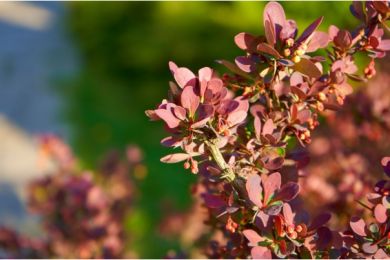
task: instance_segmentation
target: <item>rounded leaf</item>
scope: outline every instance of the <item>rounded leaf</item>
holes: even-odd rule
[[[367,236],[367,234],[365,230],[366,225],[363,219],[356,217],[352,217],[350,221],[350,226],[354,233],[358,235],[363,237]]]

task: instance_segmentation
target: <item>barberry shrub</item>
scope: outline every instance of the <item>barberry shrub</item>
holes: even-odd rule
[[[107,155],[102,164],[95,174],[91,171],[82,170],[70,149],[61,139],[52,135],[46,135],[41,138],[41,163],[51,162],[55,167],[55,172],[46,176],[42,176],[32,181],[28,187],[28,205],[31,212],[39,216],[42,226],[42,234],[37,238],[32,238],[18,233],[10,228],[0,227],[0,258],[112,258],[135,257],[134,253],[130,252],[127,247],[131,238],[125,233],[124,226],[125,218],[131,211],[135,189],[132,179],[137,170],[144,169],[141,150],[135,146],[129,146],[124,160],[118,152],[112,152]]]
[[[257,36],[247,33],[239,33],[233,40],[244,53],[233,61],[219,60],[230,72],[221,76],[209,67],[201,68],[197,74],[170,61],[169,68],[175,80],[170,83],[169,95],[154,109],[145,112],[151,120],[162,120],[169,135],[160,142],[164,145],[182,150],[163,157],[161,161],[167,163],[184,163],[184,167],[199,176],[197,186],[208,214],[207,218],[209,243],[204,251],[211,258],[246,258],[250,256],[256,258],[390,258],[390,180],[380,180],[366,196],[366,202],[360,202],[368,212],[365,220],[358,216],[351,217],[346,226],[338,230],[331,230],[328,223],[331,219],[331,212],[324,212],[311,218],[305,210],[305,186],[299,186],[300,172],[309,162],[308,154],[297,147],[305,147],[312,142],[312,132],[319,126],[319,116],[330,110],[341,111],[346,97],[354,92],[350,81],[366,82],[376,75],[375,60],[383,58],[390,47],[390,40],[384,39],[384,30],[389,30],[386,22],[390,14],[389,2],[382,1],[356,2],[351,3],[351,12],[360,21],[360,25],[351,31],[332,25],[326,33],[317,30],[324,17],[318,18],[299,34],[295,20],[287,19],[281,4],[274,2],[267,3],[263,14],[264,36]],[[361,72],[355,62],[356,54],[366,56],[371,60]],[[390,177],[390,157],[384,157],[381,161],[385,174]],[[326,57],[317,55],[322,50]]]

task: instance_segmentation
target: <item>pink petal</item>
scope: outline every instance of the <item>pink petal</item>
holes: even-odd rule
[[[262,196],[261,179],[259,175],[255,174],[252,174],[248,176],[246,184],[246,189],[248,193],[249,198],[257,207],[261,208],[263,204],[262,201]]]
[[[175,163],[183,161],[188,159],[192,156],[186,153],[177,153],[175,154],[170,154],[165,156],[160,159],[161,162],[168,163]]]
[[[196,81],[196,76],[187,68],[177,68],[174,74],[174,77],[176,81],[181,88],[183,88],[188,85],[194,85]]]
[[[194,87],[190,86],[186,86],[183,90],[182,94],[181,95],[181,105],[188,110],[190,115],[193,116],[195,113],[200,103],[200,98],[196,94],[194,91]]]

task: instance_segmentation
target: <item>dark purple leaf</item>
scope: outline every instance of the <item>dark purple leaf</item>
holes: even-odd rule
[[[225,207],[226,205],[225,201],[220,197],[219,196],[207,193],[203,193],[202,196],[204,200],[205,204],[208,208],[218,209],[219,208]]]
[[[283,205],[283,204],[280,200],[269,205],[264,209],[264,213],[271,216],[275,216],[277,215],[281,212]]]
[[[324,225],[330,220],[331,216],[331,214],[327,213],[323,213],[318,216],[313,220],[308,229],[309,230],[315,230]]]
[[[289,201],[293,199],[298,195],[299,191],[299,186],[297,183],[293,182],[289,182],[284,185],[283,185],[279,191],[276,195],[274,199],[275,200]]]
[[[211,105],[205,104],[201,104],[197,112],[197,121],[193,124],[190,126],[193,128],[199,128],[205,126],[207,122],[208,122],[210,118],[214,113],[214,107]]]
[[[239,69],[237,65],[231,62],[224,60],[217,60],[216,62],[223,65],[228,69],[235,74],[236,74],[248,79],[252,79],[251,78],[248,74],[243,71]]]
[[[237,58],[236,56],[235,62],[239,69],[240,69],[245,72],[250,73],[256,70],[256,64],[253,60],[246,56],[238,56]]]
[[[294,62],[290,61],[292,60],[284,59],[280,59],[277,61],[279,65],[286,66],[288,66],[289,67],[294,65]]]
[[[329,245],[332,240],[332,232],[326,227],[321,227],[317,230],[318,238],[316,242],[317,246],[317,248],[320,250],[325,250]]]
[[[321,23],[323,19],[323,17],[319,17],[319,18],[315,20],[312,24],[309,25],[298,39],[297,42],[303,42],[310,38]]]

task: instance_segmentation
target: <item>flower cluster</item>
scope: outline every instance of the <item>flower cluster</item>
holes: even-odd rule
[[[182,152],[171,154],[162,158],[161,162],[172,163],[184,161],[184,168],[190,168],[193,173],[199,173],[199,183],[203,192],[201,196],[209,213],[208,223],[212,228],[213,238],[205,250],[209,257],[247,257],[251,254],[252,258],[291,257],[296,258],[341,257],[356,256],[369,250],[378,256],[389,255],[386,238],[389,222],[387,216],[388,204],[372,205],[377,222],[381,221],[377,232],[357,233],[353,227],[354,235],[332,231],[326,225],[331,216],[324,212],[311,220],[302,207],[302,201],[298,194],[300,190],[298,182],[302,168],[310,161],[307,154],[293,148],[296,140],[303,147],[312,142],[312,133],[319,125],[318,117],[325,111],[338,110],[345,102],[346,97],[353,92],[351,81],[365,82],[376,75],[375,60],[383,57],[390,48],[390,40],[384,39],[384,28],[387,29],[386,21],[390,15],[389,2],[379,1],[367,2],[354,2],[351,6],[351,11],[362,23],[352,32],[332,25],[327,32],[317,31],[324,17],[317,19],[298,35],[296,22],[287,18],[281,5],[275,2],[268,3],[264,10],[263,19],[265,36],[255,36],[248,33],[240,33],[234,38],[235,44],[246,53],[236,58],[234,63],[224,60],[217,61],[232,72],[221,76],[208,67],[200,69],[197,76],[188,69],[179,67],[170,61],[169,67],[177,83],[170,83],[170,95],[156,109],[146,111],[147,116],[153,120],[163,120],[170,136],[162,140],[162,144],[174,148],[181,148]],[[357,54],[369,56],[370,61],[361,75],[354,59]],[[346,245],[349,241],[362,245],[350,250]],[[326,50],[327,57],[316,55],[317,50]]]
[[[23,237],[10,230],[1,230],[0,247],[10,254],[6,257],[33,257],[35,253],[41,257],[84,258],[116,258],[124,256],[125,250],[125,235],[123,227],[123,222],[133,198],[134,189],[130,175],[141,163],[142,158],[139,149],[133,146],[129,147],[127,152],[128,158],[123,161],[117,153],[109,155],[102,165],[99,178],[94,177],[92,172],[82,171],[78,169],[70,149],[58,138],[51,135],[43,136],[41,147],[46,160],[51,159],[57,163],[57,172],[34,180],[28,187],[28,206],[32,212],[40,216],[45,233],[42,239],[35,241]]]

